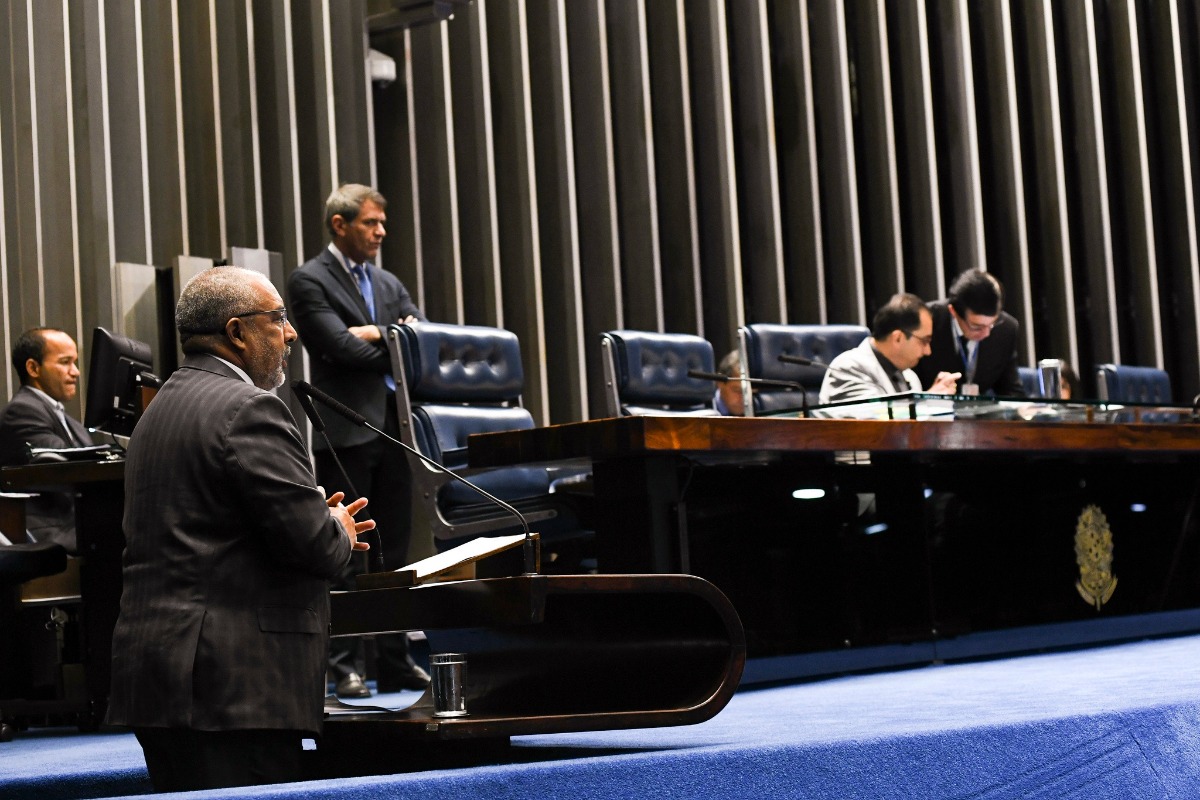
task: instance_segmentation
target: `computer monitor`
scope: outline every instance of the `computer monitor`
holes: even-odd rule
[[[85,426],[120,436],[130,436],[143,408],[141,387],[158,387],[159,381],[153,373],[153,359],[149,344],[112,333],[100,326],[94,329],[92,340],[86,404]]]

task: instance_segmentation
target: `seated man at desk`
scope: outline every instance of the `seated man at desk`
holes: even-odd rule
[[[66,332],[52,328],[35,328],[22,333],[12,350],[12,363],[22,385],[0,415],[0,466],[24,465],[30,461],[30,448],[66,448],[91,446],[93,442],[84,426],[66,413],[63,404],[75,396],[80,374],[76,344]],[[41,492],[26,504],[26,528],[35,541],[61,543],[71,554],[76,552],[74,497],[66,492]]]
[[[723,416],[745,416],[745,407],[742,382],[738,380],[730,380],[717,382],[713,402],[715,410]],[[742,377],[739,355],[738,350],[733,350],[722,359],[717,370],[720,374],[733,379],[737,379]]]
[[[835,357],[825,374],[820,391],[820,403],[856,400],[900,393],[921,391],[921,384],[913,369],[922,357],[929,355],[932,332],[932,317],[924,302],[911,293],[898,293],[874,314],[870,335],[858,346]],[[941,394],[954,394],[960,373],[938,373],[928,392]]]

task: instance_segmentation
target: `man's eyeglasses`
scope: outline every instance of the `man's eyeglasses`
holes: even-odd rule
[[[287,316],[286,309],[282,308],[274,309],[255,311],[232,315],[236,318],[242,318],[260,315],[274,314],[279,316],[271,318],[271,321],[282,326],[286,325],[287,321]]]
[[[996,322],[989,323],[985,324],[981,323],[975,323],[964,319],[963,321],[968,332],[973,333],[979,333],[985,331],[989,331],[995,327]]]
[[[924,346],[930,346],[933,339],[933,335],[922,336],[910,332],[905,334],[910,338],[914,338]]]

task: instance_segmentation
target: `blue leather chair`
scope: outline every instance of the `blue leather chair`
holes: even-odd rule
[[[579,519],[579,499],[552,492],[553,470],[542,467],[516,467],[473,472],[467,469],[467,438],[470,434],[533,428],[535,420],[519,403],[524,377],[518,339],[514,333],[496,328],[422,322],[415,325],[395,325],[388,327],[387,342],[397,385],[396,401],[402,441],[434,461],[464,475],[485,490],[518,508],[542,539],[544,565],[549,540],[586,535]],[[414,487],[415,510],[424,512],[439,550],[478,536],[516,533],[522,528],[513,515],[411,453],[407,455]]]
[[[689,377],[689,369],[712,373],[715,369],[713,348],[707,340],[697,335],[624,330],[603,332],[601,342],[606,388],[606,416],[613,417],[627,415],[717,415],[711,404],[716,387],[712,380]]]
[[[739,329],[739,343],[748,378],[795,382],[803,386],[808,404],[816,404],[825,371],[823,366],[805,366],[778,361],[780,355],[798,356],[825,365],[838,355],[859,345],[870,333],[867,327],[856,325],[787,324],[755,323]],[[796,390],[755,390],[753,408],[755,414],[799,409],[805,406],[805,401]]]
[[[1122,365],[1108,363],[1097,365],[1097,388],[1099,399],[1120,402],[1158,403],[1169,404],[1173,402],[1169,375],[1165,370],[1149,367]]]

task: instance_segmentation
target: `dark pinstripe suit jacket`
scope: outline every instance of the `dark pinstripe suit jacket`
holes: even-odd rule
[[[93,444],[86,428],[71,416],[65,416],[78,442],[70,441],[58,417],[43,398],[30,387],[22,386],[16,393],[0,415],[0,466],[22,465],[28,463],[28,448],[63,448]],[[26,527],[37,541],[60,543],[72,553],[76,552],[74,495],[63,492],[41,492],[26,503]]]
[[[187,727],[200,730],[269,729],[320,731],[329,618],[328,579],[338,575],[349,559],[350,545],[316,487],[304,444],[283,401],[239,379],[225,364],[210,356],[189,356],[151,403],[132,435],[126,466],[124,588],[113,644],[112,687],[108,716],[110,724],[156,727]]]
[[[329,249],[325,249],[290,275],[287,286],[289,314],[310,357],[311,380],[314,385],[363,415],[373,425],[383,428],[387,394],[383,376],[391,371],[385,343],[367,343],[349,333],[347,327],[371,324],[372,320],[361,294],[350,276]],[[403,284],[395,275],[370,265],[376,320],[382,327],[410,315],[424,319]],[[377,435],[334,414],[325,414],[324,419],[331,442],[335,448],[356,446],[372,440]],[[325,449],[324,438],[314,437],[314,449]]]

